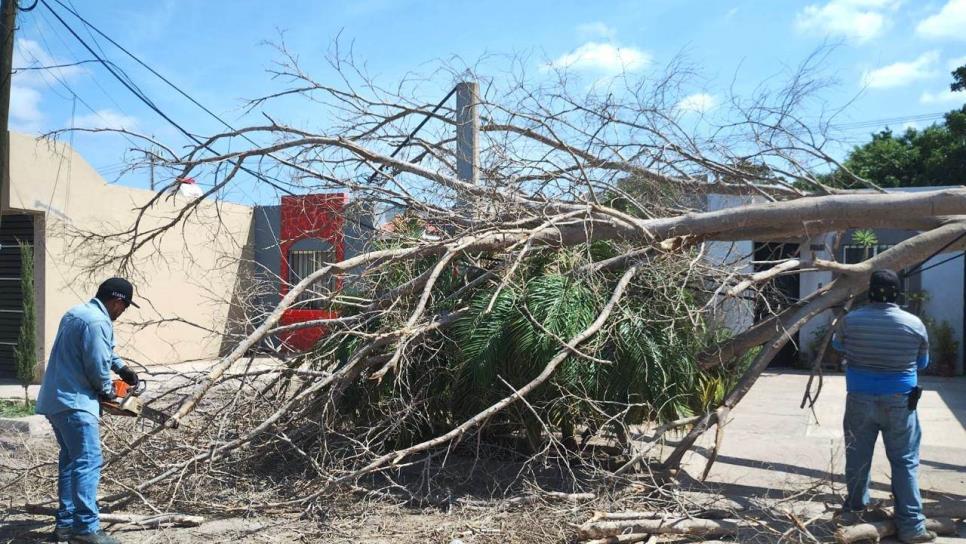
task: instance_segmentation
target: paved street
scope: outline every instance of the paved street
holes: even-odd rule
[[[844,467],[844,444],[841,424],[844,412],[845,386],[844,375],[825,376],[822,392],[814,414],[799,407],[808,378],[807,373],[782,372],[765,374],[734,412],[726,430],[721,452],[708,477],[709,482],[726,485],[737,491],[755,495],[768,493],[778,495],[804,489],[818,478],[828,480],[830,474],[841,475]],[[951,497],[966,501],[966,377],[948,378],[926,377],[921,380],[924,391],[919,407],[923,435],[920,483],[925,499]],[[889,465],[880,438],[873,464],[873,497],[884,498],[889,496]],[[705,456],[693,452],[685,461],[685,467],[691,475],[699,476],[704,468]],[[702,442],[707,449],[712,445],[713,433],[707,433]],[[841,491],[841,484],[836,484],[835,490]],[[957,538],[947,542],[963,542]]]

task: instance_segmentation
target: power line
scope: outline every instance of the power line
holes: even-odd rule
[[[216,120],[228,129],[234,132],[238,132],[236,128],[226,121],[220,116],[205,106],[162,74],[142,60],[136,55],[102,31],[92,23],[78,13],[73,7],[65,5],[61,0],[53,0],[59,5],[77,18],[88,28],[102,37],[152,74],[158,78],[182,96]],[[240,134],[241,137],[253,145],[260,145],[245,134]],[[287,194],[292,195],[291,191],[285,191]],[[269,156],[276,158],[270,154]]]
[[[89,28],[113,45],[141,66],[146,69],[177,92],[218,121],[228,129],[235,131],[236,129],[221,117],[202,104],[163,75],[142,60],[137,56],[103,32],[73,9],[67,6],[60,0],[53,0],[58,4],[72,14]],[[241,136],[253,144],[258,145],[244,134]]]
[[[457,86],[454,86],[452,90],[439,102],[436,105],[425,117],[407,136],[394,150],[389,157],[392,158],[396,156],[428,122],[436,113],[457,91]],[[382,170],[385,166],[381,166],[372,173],[368,179],[368,183],[372,182]]]
[[[89,28],[102,37],[140,65],[223,125],[231,131],[238,132],[235,128],[221,117],[202,104],[178,86],[98,28],[92,23],[79,14],[76,10],[64,4],[63,0],[53,0],[59,5],[72,14]],[[405,139],[402,143],[395,148],[389,158],[395,157],[412,139],[415,135],[432,117],[453,95],[456,91],[455,86],[426,116]],[[239,134],[242,138],[254,145],[259,145],[246,134]],[[370,177],[368,181],[372,182],[377,175],[381,172],[383,167],[379,167]],[[270,157],[275,158],[270,153]]]
[[[165,113],[139,89],[132,82],[127,81],[131,78],[122,77],[111,65],[114,63],[108,62],[93,49],[45,0],[39,0],[42,4],[87,51],[107,69],[111,75],[133,94],[143,103],[192,141],[213,153],[217,154],[218,152],[191,133]],[[289,195],[295,194],[260,174],[242,165],[240,158],[237,163],[233,159],[227,162],[239,165],[239,169],[263,181],[277,189]]]
[[[41,73],[47,73],[57,81],[70,94],[70,98],[80,101],[82,105],[94,115],[107,122],[102,113],[94,108],[77,93],[70,85],[67,81],[66,77],[61,77],[62,72],[53,69],[47,70]],[[96,78],[91,78],[95,85],[107,99],[111,101],[114,105],[122,114],[127,115],[126,111],[100,83]],[[38,24],[36,28],[38,34],[47,51],[53,50],[42,27]],[[63,46],[73,54],[73,50],[60,34],[54,34]],[[133,138],[126,134],[121,134],[134,148],[138,145]],[[38,16],[49,26],[53,26],[46,17],[43,12],[38,12]],[[41,62],[39,58],[31,52],[27,51],[38,65]],[[50,89],[56,93],[51,84],[45,81]],[[97,63],[98,61],[94,59],[82,62],[92,62]],[[57,94],[63,98],[67,98]]]
[[[189,94],[97,27],[78,13],[77,11],[60,0],[53,0],[59,5],[73,15],[91,30],[95,32],[181,95],[230,130],[236,132],[238,131],[233,126],[217,114],[202,104]],[[390,158],[395,157],[427,123],[433,116],[456,92],[455,86],[424,118],[391,153]],[[260,145],[246,134],[240,134],[241,137],[253,145]],[[376,169],[369,179],[370,183],[382,170],[384,166]],[[280,160],[270,153],[268,156],[277,160]],[[290,195],[294,193],[281,189]],[[96,44],[96,39],[92,34],[92,38]],[[50,8],[44,0],[45,7]]]
[[[936,120],[943,118],[945,113],[936,112],[936,113],[923,114],[906,116],[889,118],[877,119],[847,123],[828,125],[834,129],[852,129],[869,128],[896,123]]]

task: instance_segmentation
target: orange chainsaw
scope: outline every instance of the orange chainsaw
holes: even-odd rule
[[[112,415],[142,418],[163,425],[169,420],[169,416],[155,409],[143,405],[140,396],[147,390],[147,382],[141,378],[136,386],[132,386],[120,379],[116,379],[112,381],[115,396],[114,400],[101,400],[100,404],[103,411]]]

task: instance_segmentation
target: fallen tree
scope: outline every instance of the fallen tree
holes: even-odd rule
[[[310,79],[286,50],[275,75],[292,86],[250,104],[255,111],[280,98],[302,97],[327,106],[333,117],[326,130],[318,133],[275,120],[215,135],[181,152],[134,133],[170,184],[142,207],[136,224],[114,231],[73,233],[92,274],[108,269],[137,275],[138,258],[168,236],[205,201],[236,185],[260,183],[297,193],[343,191],[353,195],[352,215],[372,218],[382,206],[401,211],[390,229],[376,229],[360,241],[365,250],[299,278],[269,278],[292,285],[276,306],[263,309],[254,294],[243,300],[246,335],[206,372],[182,382],[155,401],[173,412],[167,428],[182,423],[177,439],[160,427],[120,445],[108,463],[114,471],[137,466],[139,482],[105,499],[114,504],[152,495],[174,502],[209,501],[259,470],[274,473],[272,498],[253,504],[224,499],[224,509],[307,507],[335,490],[447,459],[458,447],[470,452],[491,445],[564,466],[574,488],[594,478],[626,473],[646,457],[628,437],[637,425],[689,429],[662,466],[674,470],[703,433],[726,419],[785,343],[808,321],[861,295],[874,268],[904,269],[940,251],[962,250],[966,236],[966,189],[900,193],[839,190],[825,186],[816,172],[838,163],[828,153],[827,123],[803,123],[816,59],[809,59],[783,86],[734,100],[719,122],[694,123],[676,105],[684,75],[673,63],[662,77],[622,84],[620,92],[580,93],[563,73],[553,81],[490,82],[481,96],[473,85],[460,84],[471,100],[462,109],[426,103],[408,81],[390,93],[363,75],[347,57],[331,59],[347,88],[333,88]],[[808,244],[831,232],[874,227],[908,228],[921,233],[859,265],[814,258],[808,250],[748,274],[749,254],[731,260],[709,257],[713,245],[743,240]],[[771,315],[744,330],[728,326],[728,303],[766,297],[774,277],[816,270],[834,270],[836,279],[802,300],[776,306]],[[181,178],[215,179],[207,192],[161,222],[146,220]],[[312,352],[293,357],[278,352],[271,338],[282,330],[324,325],[328,336]],[[283,312],[308,300],[338,312],[338,317],[299,325],[279,325]],[[620,461],[616,472],[592,462],[593,470],[572,469],[570,458],[597,459],[601,449]],[[451,133],[473,124],[472,110],[480,112],[477,146],[458,145]],[[738,204],[717,209],[711,203],[723,194]],[[226,467],[232,474],[213,480],[207,476]],[[671,530],[649,524],[640,534]]]

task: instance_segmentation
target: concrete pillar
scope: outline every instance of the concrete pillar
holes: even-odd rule
[[[474,81],[465,81],[458,84],[456,93],[457,111],[456,119],[457,125],[457,175],[460,180],[475,184],[479,184],[479,157],[480,153],[479,140],[480,125],[478,108],[479,102],[479,84]]]

